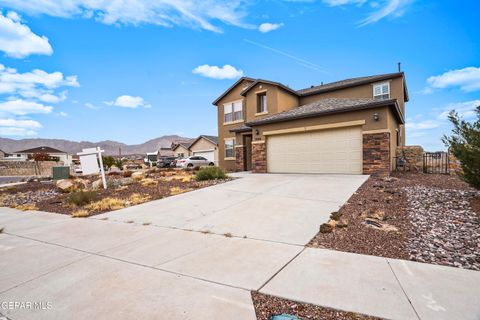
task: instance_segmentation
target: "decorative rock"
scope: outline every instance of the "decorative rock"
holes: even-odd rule
[[[67,193],[73,191],[74,187],[74,183],[69,179],[61,179],[63,180],[58,180],[56,183],[56,187],[62,192]]]
[[[371,208],[364,211],[361,216],[364,218],[374,219],[382,221],[385,220],[385,212],[381,210],[372,208]]]
[[[330,215],[330,219],[338,221],[342,215],[342,214],[336,211],[334,213],[333,211]]]
[[[349,224],[349,220],[345,218],[343,218],[337,223],[336,227],[341,228],[346,228]]]
[[[145,178],[145,175],[143,171],[137,171],[132,173],[131,178],[137,181],[140,181]]]

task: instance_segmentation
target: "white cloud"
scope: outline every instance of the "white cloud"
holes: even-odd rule
[[[144,99],[143,98],[138,96],[123,95],[116,98],[115,101],[112,101],[104,102],[108,105],[127,108],[131,108],[134,109],[139,107],[150,108],[151,106],[150,104],[146,103]]]
[[[480,68],[476,67],[466,67],[466,68],[448,71],[440,75],[432,76],[427,79],[428,86],[423,90],[423,93],[432,93],[434,89],[443,89],[453,87],[460,87],[461,90],[465,92],[470,92],[480,90]]]
[[[407,130],[412,131],[421,131],[425,130],[438,128],[441,124],[439,121],[433,120],[413,121],[408,121],[408,119],[405,126]]]
[[[47,114],[52,112],[53,107],[44,105],[40,103],[19,99],[15,99],[17,100],[12,100],[0,102],[0,112],[7,113],[14,115],[40,114]]]
[[[219,21],[225,24],[248,28],[252,27],[242,22],[245,15],[245,8],[249,1],[242,0],[232,0],[228,1],[218,0],[205,0],[201,1],[189,0],[118,0],[102,1],[80,0],[0,0],[0,5],[4,5],[10,8],[33,14],[44,14],[52,16],[68,18],[77,17],[88,19],[92,18],[104,24],[129,24],[133,25],[146,24],[151,24],[168,27],[178,25],[203,29],[216,32],[221,32],[220,27],[214,25],[212,21]]]
[[[258,30],[263,33],[267,33],[268,32],[273,31],[283,26],[283,23],[263,23],[259,26]]]
[[[444,120],[448,119],[448,115],[451,110],[455,110],[459,115],[460,116],[465,119],[471,119],[475,118],[476,114],[475,110],[477,106],[480,106],[480,100],[471,100],[473,101],[460,102],[456,103],[452,103],[448,105],[443,109],[442,110],[438,117],[439,119]]]
[[[243,76],[243,71],[239,70],[234,67],[230,65],[224,65],[223,67],[211,66],[206,64],[196,67],[192,72],[192,73],[201,75],[205,77],[216,79],[235,79]]]
[[[66,99],[66,91],[62,91],[57,95],[55,95],[55,90],[61,87],[79,87],[77,76],[65,76],[60,71],[49,73],[39,69],[35,69],[29,72],[19,73],[16,69],[6,67],[0,63],[0,94],[19,95],[25,98],[35,98],[48,103],[55,103],[63,101]]]
[[[0,119],[0,127],[14,127],[32,129],[37,129],[42,128],[42,126],[39,122],[32,120],[18,120],[10,118],[8,119]]]
[[[36,131],[18,127],[0,127],[0,136],[33,136],[38,135]]]
[[[403,15],[406,9],[414,0],[385,0],[381,2],[377,1],[361,0],[323,0],[324,3],[328,5],[333,7],[337,6],[341,6],[352,5],[361,6],[367,3],[369,4],[370,8],[375,9],[375,11],[371,12],[367,17],[359,22],[359,27],[365,26],[369,24],[377,22],[387,17],[399,17]]]
[[[52,55],[53,50],[48,40],[45,36],[41,36],[34,34],[27,25],[21,23],[21,20],[18,14],[14,12],[8,12],[5,17],[0,10],[0,51],[3,51],[8,56],[16,58],[23,58],[32,54]]]
[[[84,104],[85,106],[86,107],[93,110],[98,110],[101,108],[94,105],[91,103],[86,103]]]

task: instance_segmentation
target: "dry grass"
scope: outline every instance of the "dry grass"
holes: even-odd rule
[[[151,200],[151,196],[146,194],[133,193],[129,198],[128,201],[130,205],[135,205],[143,203],[148,201]]]
[[[229,233],[224,233],[224,236],[230,238],[232,237],[232,234],[228,232]]]
[[[33,211],[38,210],[38,207],[33,203],[26,203],[28,204],[23,204],[14,206],[15,209],[23,211]]]
[[[71,217],[74,218],[83,218],[88,217],[90,216],[90,212],[86,210],[80,209],[82,210],[78,210],[72,213]]]
[[[205,234],[209,234],[213,233],[209,230],[203,230],[199,232],[201,232],[201,233]]]
[[[158,181],[155,180],[151,178],[145,178],[140,181],[140,183],[144,186],[153,186],[157,185]]]
[[[133,220],[128,220],[124,222],[130,224],[133,223],[135,222]]]
[[[175,195],[181,194],[187,192],[191,190],[192,189],[183,189],[179,187],[173,187],[171,188],[170,189],[170,193],[172,196]]]
[[[123,186],[119,186],[119,187],[115,189],[118,191],[122,191],[128,189],[128,186],[124,185],[121,185]]]
[[[141,224],[144,226],[152,225],[151,224],[151,222],[145,222]]]
[[[97,211],[101,211],[116,210],[124,208],[126,205],[126,201],[121,199],[108,197],[98,201],[92,203],[84,207],[88,210]]]

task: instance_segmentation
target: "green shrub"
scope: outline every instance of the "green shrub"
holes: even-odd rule
[[[203,167],[196,173],[195,178],[196,181],[214,180],[217,179],[226,179],[227,177],[225,171],[218,167],[210,166],[212,167]]]
[[[480,189],[480,106],[477,106],[475,110],[477,117],[477,119],[471,123],[464,120],[453,110],[449,113],[449,120],[453,125],[452,136],[443,136],[443,142],[448,146],[451,153],[460,161],[463,172],[462,177],[465,181],[475,188]]]
[[[77,206],[82,206],[98,200],[99,197],[97,192],[93,191],[87,191],[79,190],[81,191],[72,192],[69,196],[69,202]]]

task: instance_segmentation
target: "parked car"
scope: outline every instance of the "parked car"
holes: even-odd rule
[[[199,156],[190,156],[190,157],[183,159],[177,160],[176,165],[177,167],[184,168],[191,168],[203,166],[214,166],[214,162],[211,161],[203,157]]]
[[[157,162],[157,166],[158,168],[162,168],[175,167],[176,165],[177,158],[175,157],[161,157]]]

